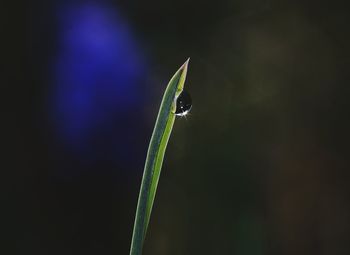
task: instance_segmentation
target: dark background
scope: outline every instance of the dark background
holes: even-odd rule
[[[169,79],[187,58],[191,58],[186,86],[193,99],[193,109],[188,117],[177,119],[168,147],[143,254],[226,254],[251,255],[266,254],[331,255],[350,254],[349,117],[350,110],[349,93],[349,10],[345,1],[246,0],[194,1],[49,1],[2,2],[1,61],[3,65],[0,78],[3,109],[1,116],[1,191],[0,254],[128,254],[137,199],[147,147],[163,91]]]

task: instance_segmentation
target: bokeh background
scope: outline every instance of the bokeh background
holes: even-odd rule
[[[1,46],[2,50],[1,95],[3,104],[1,118],[1,225],[0,254],[66,255],[73,254],[128,254],[137,199],[147,147],[164,88],[172,75],[187,58],[191,59],[186,87],[193,97],[193,109],[188,117],[177,119],[167,151],[144,251],[145,255],[212,254],[257,255],[267,254],[330,255],[350,254],[349,93],[349,10],[345,1],[258,0],[178,1],[38,1],[3,3]]]

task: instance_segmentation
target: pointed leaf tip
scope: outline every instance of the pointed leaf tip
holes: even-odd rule
[[[190,59],[189,57],[181,67],[180,69],[187,69]]]

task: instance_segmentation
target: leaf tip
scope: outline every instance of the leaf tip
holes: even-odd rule
[[[186,61],[181,67],[180,69],[186,71],[187,71],[188,65],[190,60],[190,56]]]
[[[181,82],[184,82],[187,74],[188,65],[190,60],[190,56],[186,61],[181,67],[180,70],[182,71],[182,75],[181,76],[183,77],[183,81]],[[183,87],[183,83],[182,86],[180,87]]]

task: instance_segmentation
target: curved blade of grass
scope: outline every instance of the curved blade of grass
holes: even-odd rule
[[[131,246],[130,255],[141,255],[143,245],[149,221],[157,187],[161,170],[163,160],[166,148],[172,129],[175,120],[176,100],[181,93],[183,89],[186,77],[189,58],[173,76],[168,84],[163,97],[149,146],[139,195],[136,213],[133,233]]]

